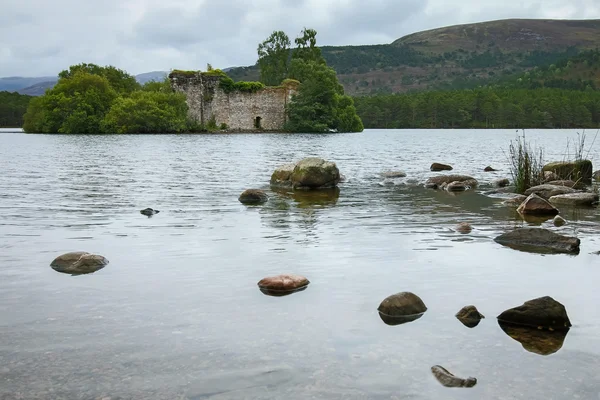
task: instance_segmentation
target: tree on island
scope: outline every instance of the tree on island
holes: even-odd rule
[[[260,68],[262,82],[266,84],[279,84],[285,79],[294,79],[300,82],[297,94],[294,95],[286,110],[288,119],[284,130],[295,132],[359,132],[363,130],[363,124],[356,112],[352,98],[344,94],[343,86],[338,82],[336,72],[328,66],[316,44],[317,31],[305,28],[295,40],[296,47],[292,52],[290,58],[289,49],[284,45],[291,42],[285,33],[277,30],[258,47],[258,64]]]
[[[48,133],[166,133],[187,131],[189,126],[187,119],[187,107],[184,95],[172,92],[168,80],[161,82],[149,82],[142,87],[133,76],[112,66],[103,67],[93,64],[79,64],[61,72],[58,83],[43,95],[32,99],[25,114],[23,128],[25,132]]]

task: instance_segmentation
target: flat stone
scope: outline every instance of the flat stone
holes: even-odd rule
[[[435,172],[442,171],[448,171],[453,170],[452,166],[444,164],[438,163],[433,163],[430,167],[430,171],[437,171]]]
[[[105,267],[109,262],[105,257],[84,252],[69,252],[71,253],[66,253],[54,259],[50,265],[55,271],[74,275],[87,274],[95,272]]]
[[[430,177],[425,183],[425,187],[429,188],[438,189],[443,184],[448,184],[454,182],[460,182],[464,184],[473,188],[477,187],[478,181],[474,178],[470,176],[460,175],[437,175],[439,176]]]
[[[406,177],[407,175],[405,172],[401,171],[386,171],[381,173],[381,176],[385,178],[399,178]]]
[[[264,291],[265,290],[269,292],[264,294],[271,294],[279,292],[289,293],[301,290],[306,288],[310,282],[308,279],[302,276],[293,274],[283,274],[280,275],[263,278],[258,283],[259,288]]]
[[[548,199],[553,196],[564,194],[572,193],[576,193],[576,190],[565,186],[561,186],[545,184],[544,185],[540,185],[532,187],[528,189],[523,193],[528,196],[534,193],[543,198],[547,200]]]
[[[553,196],[549,199],[550,203],[558,205],[577,206],[593,206],[597,204],[599,200],[599,195],[594,193],[583,192],[581,193],[572,193]]]
[[[493,239],[500,244],[514,249],[527,251],[547,253],[564,253],[577,254],[580,250],[580,240],[574,237],[564,236],[543,228],[521,228],[505,233]]]

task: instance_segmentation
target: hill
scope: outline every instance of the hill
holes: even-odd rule
[[[398,93],[423,90],[469,88],[503,77],[525,72],[536,66],[546,66],[584,50],[600,47],[600,20],[556,20],[510,19],[452,26],[410,34],[385,45],[345,46],[323,46],[322,51],[327,63],[335,69],[347,93],[354,95],[381,93]],[[233,68],[228,73],[234,80],[255,80],[259,77],[257,66]]]

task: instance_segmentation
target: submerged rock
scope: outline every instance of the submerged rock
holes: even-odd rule
[[[460,182],[472,188],[477,187],[478,183],[476,179],[472,177],[463,175],[437,175],[439,176],[430,177],[425,183],[425,187],[435,189],[441,188],[443,184],[447,185],[454,182]]]
[[[493,240],[500,244],[518,250],[547,253],[570,253],[577,254],[580,250],[580,241],[578,238],[565,236],[558,234],[546,229],[540,228],[520,228],[510,232],[504,233]]]
[[[512,197],[503,201],[502,204],[507,205],[505,206],[517,207],[521,205],[527,198],[527,196],[517,194]]]
[[[553,162],[546,164],[543,168],[543,172],[549,171],[554,172],[559,177],[558,179],[577,181],[580,181],[586,184],[590,184],[592,179],[593,172],[592,162],[589,160],[578,160],[580,161],[568,162]]]
[[[541,355],[549,355],[555,353],[562,348],[563,344],[569,330],[553,331],[534,329],[530,327],[508,324],[498,320],[499,325],[504,332],[513,339],[521,343],[522,347],[526,350],[533,353]]]
[[[145,209],[140,211],[140,213],[149,217],[159,213],[161,211],[157,210],[153,210],[152,208],[147,208]]]
[[[97,271],[105,267],[109,262],[105,257],[84,252],[70,252],[59,256],[52,261],[50,265],[52,269],[58,272],[74,275],[89,274]]]
[[[498,171],[490,166],[488,166],[484,168],[484,172],[491,172]]]
[[[536,194],[541,197],[547,200],[548,199],[553,196],[570,193],[575,193],[576,190],[565,186],[561,186],[546,184],[540,185],[532,187],[526,190],[524,194],[528,196],[532,194]]]
[[[521,204],[517,209],[520,214],[524,214],[540,216],[545,216],[549,215],[552,216],[556,215],[560,212],[546,200],[540,197],[534,193],[528,196]]]
[[[421,317],[427,308],[421,299],[416,295],[410,292],[402,292],[390,296],[383,300],[377,309],[383,321],[389,325],[397,325],[415,320]]]
[[[335,163],[327,161],[323,159],[315,157],[310,157],[302,160],[297,163],[291,175],[292,185],[294,189],[319,189],[332,188],[336,187],[340,180],[340,173]]]
[[[469,223],[463,222],[462,222],[458,224],[455,229],[456,231],[462,234],[467,234],[471,232],[472,231],[472,227]]]
[[[430,171],[436,171],[434,172],[445,171],[449,171],[453,170],[453,167],[449,165],[438,163],[433,163],[430,167]]]
[[[265,294],[273,296],[285,296],[306,289],[309,283],[310,283],[308,279],[302,276],[293,274],[283,274],[275,276],[263,278],[258,283],[259,289]]]
[[[597,181],[600,181],[600,170],[598,170],[593,173],[593,179]]]
[[[396,178],[402,178],[407,176],[407,174],[405,172],[401,171],[384,171],[386,172],[382,172],[380,175],[385,178],[391,178],[389,179]]]
[[[465,379],[457,377],[451,373],[443,367],[439,365],[431,366],[431,371],[434,376],[442,385],[446,387],[457,388],[462,388],[460,387],[469,388],[475,386],[477,382],[477,379],[473,377],[469,377]]]
[[[493,181],[493,185],[496,187],[500,187],[499,188],[508,186],[510,184],[510,180],[507,178],[501,178],[503,179],[498,179]]]
[[[259,204],[267,202],[269,198],[267,194],[263,190],[257,189],[247,189],[240,195],[238,199],[241,203],[246,204]]]
[[[558,195],[550,197],[549,201],[553,204],[560,205],[564,205],[578,207],[587,207],[597,205],[599,200],[599,194],[584,192],[586,193],[574,193]]]
[[[484,315],[480,314],[476,307],[474,305],[470,305],[464,307],[455,315],[458,320],[466,326],[470,328],[476,327],[479,323],[481,319],[485,318]]]
[[[496,318],[500,321],[509,324],[524,326],[536,329],[544,329],[552,331],[561,331],[568,330],[571,326],[565,307],[551,297],[547,296],[527,301],[523,305],[506,310]]]

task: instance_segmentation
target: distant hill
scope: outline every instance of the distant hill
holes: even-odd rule
[[[57,83],[58,79],[57,77],[44,76],[46,77],[14,77],[0,78],[0,91],[15,92],[32,96],[38,96],[45,93],[46,89],[51,88]],[[153,71],[136,75],[136,80],[141,84],[154,80],[159,81],[163,80],[167,75],[168,71]]]
[[[357,46],[323,46],[322,51],[327,63],[335,69],[347,93],[355,95],[475,87],[500,77],[519,74],[538,66],[546,66],[584,50],[600,47],[600,20],[557,20],[511,19],[452,26],[415,33],[403,37],[389,44]],[[239,80],[258,80],[259,72],[256,66],[231,69],[228,73],[232,78]]]

